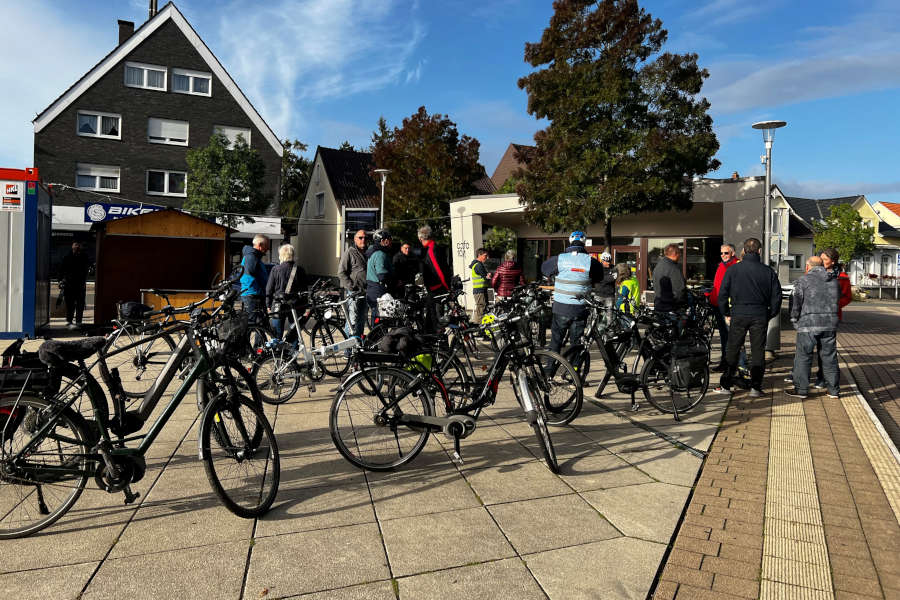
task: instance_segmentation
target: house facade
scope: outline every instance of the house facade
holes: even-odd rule
[[[131,214],[156,207],[182,207],[191,182],[186,160],[187,150],[205,146],[213,133],[224,133],[231,141],[242,135],[265,163],[265,191],[272,200],[269,210],[273,216],[234,235],[237,248],[260,230],[280,238],[280,221],[276,216],[283,148],[278,138],[174,4],[169,3],[135,31],[133,23],[119,20],[119,44],[34,119],[34,164],[39,168],[43,181],[54,186],[54,239],[63,252],[74,238],[92,243],[91,220],[102,220],[100,209],[87,210],[94,205],[101,204],[103,215],[110,215],[110,205]]]

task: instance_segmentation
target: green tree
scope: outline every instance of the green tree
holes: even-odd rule
[[[429,223],[437,239],[446,240],[451,229],[447,217],[449,200],[477,192],[473,183],[485,175],[484,167],[479,164],[479,142],[471,137],[459,134],[455,123],[442,114],[429,115],[423,105],[415,114],[404,119],[401,126],[390,131],[379,121],[379,132],[373,133],[373,159],[376,168],[390,169],[385,190],[385,223],[399,239],[410,240],[415,238],[414,231],[420,224]]]
[[[708,111],[709,103],[699,96],[707,71],[698,67],[696,54],[675,54],[660,51],[668,36],[661,23],[643,10],[635,0],[555,0],[553,15],[539,42],[525,45],[525,60],[537,70],[517,81],[528,93],[528,111],[538,119],[547,118],[551,125],[535,134],[536,147],[521,158],[526,168],[514,174],[521,180],[516,189],[526,207],[526,219],[549,232],[582,228],[599,221],[609,222],[615,216],[640,212],[691,208],[691,177],[717,169],[720,163],[713,158],[719,148]]]
[[[372,133],[371,140],[371,144],[369,148],[369,152],[374,152],[375,147],[380,144],[389,143],[393,138],[393,133],[389,127],[384,116],[380,116],[377,123],[377,129]]]
[[[303,195],[311,175],[312,161],[301,154],[307,151],[307,145],[297,140],[285,140],[283,144],[284,150],[282,158],[281,178],[282,184],[280,203],[280,213],[282,217],[293,218],[299,218],[304,198]]]
[[[516,193],[517,186],[520,182],[520,179],[516,177],[509,177],[497,191],[497,193],[503,194]]]
[[[339,147],[338,150],[345,151],[352,151],[357,152],[362,151],[357,149],[347,140],[344,140]]]
[[[225,135],[214,134],[206,146],[187,151],[188,177],[187,198],[183,206],[186,210],[221,219],[222,224],[233,227],[242,222],[253,222],[252,218],[240,215],[262,213],[268,206],[272,197],[264,193],[265,177],[265,165],[258,152],[249,146],[240,134],[232,145]]]
[[[822,248],[832,247],[837,249],[843,262],[848,264],[850,260],[859,258],[872,252],[875,248],[874,229],[869,225],[865,223],[857,211],[849,203],[832,206],[829,216],[821,222],[813,222],[814,238],[814,245],[820,252]]]
[[[483,236],[483,244],[486,249],[497,252],[504,252],[507,250],[516,248],[517,238],[515,231],[507,227],[501,226],[494,226]]]

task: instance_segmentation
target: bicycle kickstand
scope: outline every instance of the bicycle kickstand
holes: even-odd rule
[[[454,435],[454,451],[452,455],[453,460],[461,466],[464,462],[461,456],[460,441],[461,437]]]
[[[635,391],[631,391],[631,402],[630,411],[633,412],[637,412],[639,409],[639,404],[636,400],[635,395]]]
[[[127,504],[132,504],[136,499],[140,497],[140,492],[132,492],[130,485],[127,485],[123,490],[125,497],[124,502],[127,506]]]

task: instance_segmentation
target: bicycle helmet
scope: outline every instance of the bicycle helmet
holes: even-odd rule
[[[612,258],[610,253],[608,252],[610,251],[603,251],[600,255],[600,259],[601,261],[610,262]]]
[[[377,229],[373,234],[373,240],[377,245],[384,239],[392,240],[392,236],[387,229]]]
[[[583,231],[577,230],[571,233],[568,240],[569,244],[571,245],[575,243],[579,243],[584,244],[586,241],[586,235]]]

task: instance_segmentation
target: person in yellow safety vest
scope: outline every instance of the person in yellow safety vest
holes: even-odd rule
[[[476,324],[480,324],[486,308],[487,294],[487,290],[489,286],[488,273],[484,264],[488,256],[487,250],[483,248],[478,248],[475,254],[476,257],[469,266],[475,307],[473,313],[472,322]]]
[[[629,267],[623,263],[615,265],[617,276],[615,281],[616,295],[616,309],[627,313],[632,313],[640,304],[640,288],[637,280]]]

